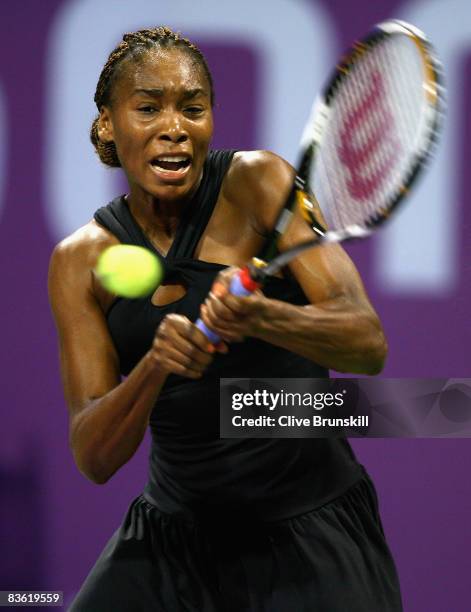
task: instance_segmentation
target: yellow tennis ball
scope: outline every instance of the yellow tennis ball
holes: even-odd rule
[[[163,268],[158,257],[146,248],[133,245],[120,244],[109,247],[101,253],[96,264],[95,271],[102,285],[110,292],[123,297],[132,298],[145,297],[154,291],[160,283],[164,274]]]

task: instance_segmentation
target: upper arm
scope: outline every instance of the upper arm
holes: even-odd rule
[[[339,243],[325,243],[302,252],[288,264],[290,271],[297,280],[311,303],[326,302],[337,299],[344,299],[372,309],[367,296],[359,273],[351,259]],[[314,233],[296,208],[289,226],[277,245],[282,253],[299,244],[314,238]]]
[[[239,165],[239,189],[241,205],[248,206],[248,214],[252,214],[258,232],[268,235],[275,225],[292,185],[295,175],[295,169],[283,159],[273,153],[264,151],[241,154]],[[326,244],[304,251],[289,263],[289,271],[293,274],[311,303],[317,303],[345,297],[353,301],[367,305],[371,308],[359,274],[350,258],[339,244]],[[292,219],[284,234],[278,239],[278,250],[282,252],[305,241],[312,240],[315,235],[296,207]]]
[[[66,399],[72,419],[78,413],[92,400],[103,396],[120,383],[119,362],[118,357],[108,330],[105,318],[100,306],[92,291],[92,277],[90,259],[91,254],[84,244],[66,242],[58,245],[51,256],[48,283],[50,302],[58,333],[62,381]]]

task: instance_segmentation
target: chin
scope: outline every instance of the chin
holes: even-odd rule
[[[192,185],[162,185],[156,186],[154,185],[149,188],[150,189],[144,188],[144,190],[158,200],[169,201],[177,201],[185,199],[191,193],[193,193],[192,189]]]
[[[199,184],[202,172],[202,168],[195,174],[193,167],[192,169],[183,176],[174,176],[170,175],[164,176],[160,176],[155,172],[152,181],[146,181],[147,185],[144,188],[147,192],[152,194],[155,198],[170,201],[177,201],[194,194]]]

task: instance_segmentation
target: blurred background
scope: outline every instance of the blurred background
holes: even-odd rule
[[[93,95],[100,70],[124,32],[155,25],[168,25],[194,40],[206,54],[215,78],[217,101],[214,148],[271,149],[294,162],[298,142],[310,103],[340,51],[377,22],[390,17],[407,19],[425,31],[434,42],[444,63],[448,93],[448,114],[439,152],[408,207],[378,236],[367,243],[349,248],[386,329],[391,350],[384,377],[469,377],[470,368],[471,249],[468,237],[471,215],[465,204],[471,196],[471,179],[467,164],[471,152],[470,133],[471,6],[467,0],[372,1],[366,0],[240,0],[236,2],[173,0],[24,0],[20,3],[0,3],[0,239],[2,348],[1,352],[2,432],[0,447],[0,589],[62,590],[69,603],[110,536],[119,525],[131,500],[140,493],[147,477],[148,439],[133,459],[104,487],[93,485],[78,473],[69,451],[67,413],[60,382],[56,335],[47,299],[47,264],[54,244],[90,219],[95,210],[126,189],[120,172],[101,167],[87,139],[94,114]],[[469,611],[470,590],[469,573],[471,483],[468,477],[471,442],[465,439],[352,440],[353,448],[376,482],[386,531],[397,564],[407,612]]]

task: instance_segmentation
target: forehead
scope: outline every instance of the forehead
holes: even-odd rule
[[[176,48],[165,49],[155,48],[146,51],[136,57],[130,58],[123,63],[116,84],[116,95],[131,95],[135,89],[146,89],[159,88],[170,91],[201,88],[207,90],[209,95],[209,85],[201,65],[197,61],[189,52]]]

